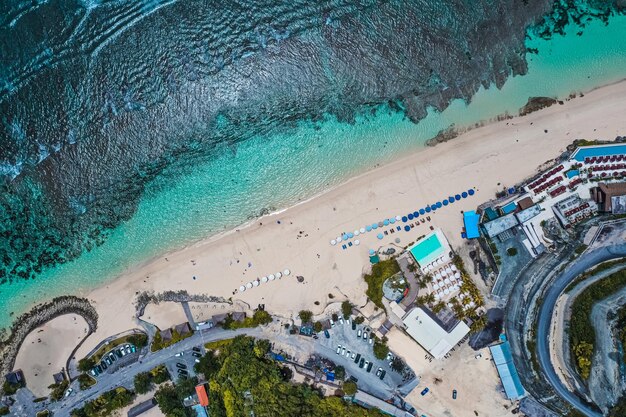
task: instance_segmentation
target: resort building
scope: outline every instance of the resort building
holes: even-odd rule
[[[598,204],[598,211],[605,213],[622,214],[626,213],[626,182],[620,182],[618,183],[599,183],[598,187],[593,188],[590,190],[592,199]]]
[[[598,206],[593,200],[583,200],[579,195],[574,194],[554,204],[552,208],[556,216],[556,217],[564,228],[568,228],[577,223],[596,214],[598,211]]]
[[[479,227],[480,217],[475,211],[465,211],[463,214],[464,223],[465,231],[465,237],[468,239],[472,239],[480,237],[479,231]]]
[[[451,259],[450,255],[451,249],[447,240],[441,229],[437,229],[416,242],[409,250],[411,254],[420,267],[425,272],[430,268],[443,264]]]
[[[502,343],[489,347],[495,365],[503,386],[507,398],[511,400],[515,400],[523,398],[526,394],[520,380],[516,369],[514,365],[509,343],[507,340]]]
[[[517,218],[513,212],[483,224],[483,226],[488,237],[492,239],[498,237],[499,241],[504,241],[511,237],[511,232],[508,232],[519,224]]]
[[[469,333],[470,329],[464,322],[459,320],[452,316],[444,323],[429,311],[421,307],[416,307],[407,314],[403,319],[405,330],[410,336],[436,359],[441,359],[445,357],[447,353]]]
[[[128,410],[127,415],[129,417],[136,417],[154,408],[157,404],[155,398],[150,399],[142,402],[134,406]]]

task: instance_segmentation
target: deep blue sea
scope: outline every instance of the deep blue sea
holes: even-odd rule
[[[626,17],[611,9],[612,3],[579,1],[573,9],[548,0],[506,1],[256,1],[252,2],[100,1],[50,1],[40,3],[9,1],[0,4],[0,307],[0,327],[34,302],[103,283],[134,264],[236,226],[252,218],[297,203],[370,168],[421,148],[426,140],[452,125],[461,127],[508,112],[514,114],[533,96],[563,97],[626,78]]]

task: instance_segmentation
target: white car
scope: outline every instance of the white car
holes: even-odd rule
[[[344,324],[344,320],[343,317],[339,317],[341,318],[339,320],[342,325]]]
[[[175,354],[176,357],[180,357],[184,355],[184,352],[180,352]]]
[[[346,351],[346,350],[345,346],[343,349],[342,347],[342,351],[341,354],[344,355]]]
[[[362,334],[362,330],[360,328],[357,332],[357,337],[360,338]]]
[[[341,345],[338,345],[337,350],[336,348],[336,353],[339,354],[340,354],[341,350]]]
[[[331,319],[329,319],[331,327],[334,327],[334,323],[335,324],[333,320]]]
[[[369,344],[372,345],[374,340],[375,339],[371,338],[369,340]]]
[[[367,332],[363,332],[363,339],[366,340],[367,340],[368,337],[368,333]]]
[[[353,352],[351,356],[351,360],[352,358],[354,360],[356,356],[356,353]]]
[[[65,396],[66,397],[67,397],[72,394],[73,390],[74,389],[70,388],[66,391]]]

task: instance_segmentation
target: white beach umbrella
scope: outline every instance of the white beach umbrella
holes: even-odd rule
[[[268,274],[268,279],[270,280],[274,280],[275,278],[274,274],[270,274],[269,276]]]
[[[445,288],[447,289],[444,289],[444,294],[447,295],[450,293],[449,289]]]
[[[439,294],[435,294],[434,296],[436,300],[439,300],[440,298]]]
[[[436,282],[433,286],[433,288],[436,289],[434,290],[439,289],[439,286]]]
[[[366,232],[366,229],[362,227],[362,228],[359,229],[360,233],[362,234]]]
[[[402,219],[403,218],[399,215],[397,216],[396,217],[396,221],[401,221]]]
[[[445,277],[446,276],[449,274],[444,270],[441,270],[441,275]]]
[[[246,289],[246,287],[242,285],[242,286],[239,287],[239,292],[244,292]]]
[[[469,304],[470,307],[474,307],[475,306],[475,302],[471,301]]]
[[[461,276],[459,272],[455,272],[454,276],[456,279],[460,279],[461,277]]]
[[[440,278],[441,280],[442,276],[438,271],[435,275],[435,278],[439,280]]]
[[[256,280],[252,282],[253,286],[255,287],[259,286],[259,282],[260,281]]]
[[[246,284],[246,288],[251,289],[253,286],[252,282],[250,282]]]
[[[282,277],[282,273],[281,272],[277,272],[275,275],[275,277],[280,279]]]
[[[261,282],[264,283],[268,282],[268,280],[266,276],[264,276],[261,278]]]
[[[453,271],[457,271],[457,267],[455,265],[451,265],[451,270]]]
[[[354,235],[357,236],[361,233],[360,232],[358,229],[354,231]]]
[[[338,243],[342,241],[342,237],[340,236],[339,235],[336,239],[335,238],[336,242],[338,242]]]
[[[449,284],[451,283],[450,279],[446,278],[445,277],[444,282],[445,284]]]
[[[289,269],[285,269],[283,272],[284,275],[286,276],[290,275],[291,271]]]
[[[354,242],[354,243],[356,246],[360,245],[360,240],[356,239]]]
[[[333,246],[335,246],[337,243],[338,242],[334,239],[330,241],[330,244]]]

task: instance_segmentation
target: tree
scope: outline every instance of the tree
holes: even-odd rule
[[[314,327],[314,331],[317,333],[321,332],[323,330],[323,326],[321,322],[320,321],[316,321],[313,326]]]
[[[376,358],[382,360],[386,358],[389,352],[389,349],[385,342],[377,340],[374,342],[373,351]]]
[[[313,316],[313,314],[311,311],[307,310],[301,310],[298,314],[303,324],[312,322],[311,321]]]
[[[147,372],[142,372],[135,375],[134,380],[134,385],[136,393],[140,394],[144,394],[150,391],[153,387],[152,379],[151,375]]]
[[[516,248],[512,247],[507,249],[507,253],[509,256],[513,256],[517,255],[518,252]]]
[[[362,324],[365,320],[364,317],[360,316],[359,316],[354,319],[354,323],[358,325]]]
[[[187,408],[183,406],[183,405],[177,394],[177,390],[170,384],[164,384],[156,392],[154,397],[157,402],[159,408],[166,417],[187,417],[191,415]]]
[[[350,302],[350,301],[347,300],[342,302],[342,306],[341,306],[344,319],[349,319],[352,313],[352,310],[353,306]]]
[[[255,355],[259,358],[263,358],[270,350],[271,345],[270,344],[269,340],[265,339],[260,339],[255,342],[254,351]]]
[[[357,384],[354,382],[350,381],[343,383],[343,390],[345,394],[351,396],[357,393]]]
[[[134,345],[138,348],[141,348],[146,346],[148,341],[148,338],[146,334],[142,333],[137,333],[130,335],[127,339],[129,343]]]
[[[342,366],[337,366],[334,371],[335,374],[335,378],[339,380],[344,380],[345,378],[345,368]]]
[[[432,311],[436,314],[442,311],[445,307],[446,306],[444,302],[443,301],[439,301],[438,303],[433,306]]]
[[[199,362],[195,364],[194,368],[195,372],[203,374],[206,379],[213,377],[220,369],[220,364],[218,360],[215,356],[214,351],[208,351],[203,357],[199,358]]]
[[[404,369],[405,365],[403,361],[398,357],[394,357],[394,358],[391,365],[392,370],[397,371],[395,372],[400,372]]]
[[[78,369],[82,372],[87,372],[94,367],[95,367],[96,364],[94,359],[90,357],[86,358],[84,358],[78,361]]]

